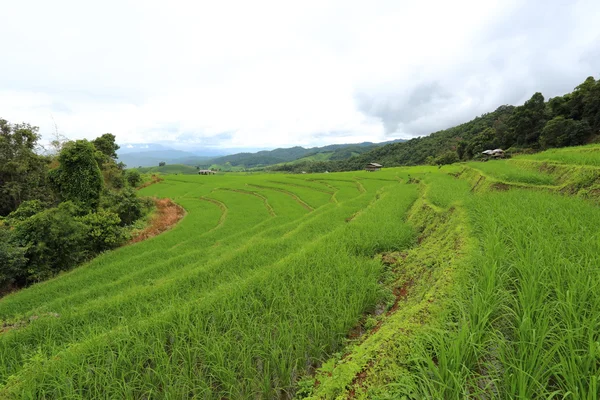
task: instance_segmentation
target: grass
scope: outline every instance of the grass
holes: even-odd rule
[[[311,182],[285,186],[285,192],[273,189],[263,176],[254,178],[230,177],[209,183],[201,177],[173,178],[143,189],[144,193],[160,196],[170,195],[186,209],[187,215],[176,228],[158,237],[104,255],[81,268],[3,299],[0,303],[0,314],[6,323],[26,321],[19,329],[8,329],[0,338],[2,396],[24,398],[90,398],[163,397],[179,398],[191,395],[208,398],[274,397],[292,392],[295,381],[305,368],[339,347],[343,337],[364,311],[374,307],[382,293],[377,282],[382,265],[371,257],[377,252],[410,246],[415,234],[402,218],[416,197],[417,188],[413,184],[403,188],[397,181],[377,181],[376,191],[367,191],[349,177],[332,183],[341,189],[322,196],[333,185]],[[309,212],[297,200],[310,197],[315,205]],[[337,202],[329,201],[333,194],[340,194]],[[381,240],[381,228],[389,233]],[[265,199],[275,212],[269,213]]]
[[[516,183],[534,185],[554,185],[557,181],[552,175],[537,171],[524,169],[510,163],[505,160],[493,160],[486,162],[475,162],[467,163],[468,166],[472,167],[497,180],[510,183]]]
[[[521,155],[514,157],[517,159],[521,159],[543,161],[575,165],[583,165],[600,167],[600,144],[591,144],[591,145],[572,147],[553,149],[534,154],[526,155]]]
[[[0,299],[3,331],[0,335],[0,398],[168,398],[239,399],[308,397],[312,399],[479,398],[598,398],[600,369],[600,272],[599,210],[589,196],[595,196],[595,180],[582,181],[577,191],[589,194],[580,198],[530,189],[564,182],[566,169],[548,169],[546,173],[524,167],[518,162],[494,161],[439,167],[387,168],[373,174],[362,171],[325,174],[288,175],[282,174],[169,175],[139,193],[173,200],[186,210],[186,216],[172,229],[148,240],[108,252],[75,270]],[[517,185],[472,187],[478,170],[495,180]]]
[[[598,394],[598,377],[600,373],[598,346],[600,321],[600,297],[598,289],[600,246],[596,235],[600,211],[589,202],[549,193],[515,190],[506,192],[478,195],[470,200],[467,208],[480,245],[471,260],[473,275],[470,292],[456,305],[459,330],[444,335],[434,334],[422,348],[421,375],[435,378],[424,378],[427,396],[438,398],[488,397],[497,398],[561,398],[594,399]]]

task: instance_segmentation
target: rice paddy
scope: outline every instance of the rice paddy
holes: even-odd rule
[[[361,172],[295,175],[264,174],[200,176],[166,175],[162,181],[140,190],[141,195],[172,198],[188,212],[174,228],[153,238],[106,253],[79,268],[0,299],[3,330],[0,336],[0,398],[248,399],[427,398],[598,398],[600,323],[600,240],[597,234],[600,212],[594,202],[550,190],[538,191],[524,188],[473,190],[473,173],[510,183],[554,187],[557,177],[503,161],[442,167],[389,168],[375,173]]]

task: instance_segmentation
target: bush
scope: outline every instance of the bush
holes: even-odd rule
[[[120,225],[121,221],[118,215],[112,211],[101,210],[95,213],[90,213],[82,217],[75,218],[86,226],[86,232],[85,232],[87,248],[90,253],[97,253],[117,247],[124,242],[126,237],[124,232]]]
[[[103,198],[102,207],[117,214],[121,221],[121,226],[126,226],[130,225],[143,216],[147,207],[146,202],[137,197],[136,193],[131,187],[118,192],[110,192]]]
[[[459,161],[458,156],[455,151],[448,151],[438,156],[434,161],[436,165],[442,165],[451,164]]]
[[[137,187],[141,181],[141,174],[136,170],[127,170],[126,175],[127,182],[128,182],[131,187]]]
[[[64,202],[57,207],[40,212],[23,221],[16,224],[14,228],[15,242],[25,249],[25,255],[29,261],[27,266],[27,270],[24,277],[27,282],[47,279],[57,272],[69,269],[86,259],[88,255],[86,234],[87,230],[86,225],[74,217],[78,210],[72,202]]]
[[[18,208],[18,209],[9,214],[6,219],[10,224],[14,224],[25,220],[38,213],[44,210],[44,206],[42,202],[38,200],[27,200],[29,201],[22,202]]]
[[[82,206],[87,209],[96,209],[104,183],[101,171],[95,158],[96,151],[93,145],[86,140],[79,140],[72,142],[68,142],[63,148],[58,158],[60,165],[49,173],[50,179],[63,201],[72,201]]]
[[[3,287],[9,285],[25,275],[27,260],[25,256],[25,249],[16,245],[13,232],[4,226],[0,225],[0,285]]]

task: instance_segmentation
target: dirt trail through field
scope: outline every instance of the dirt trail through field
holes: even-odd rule
[[[237,192],[239,193],[251,195],[259,198],[262,199],[262,200],[270,215],[273,217],[277,216],[277,215],[272,207],[268,202],[268,199],[264,196],[256,192],[249,191],[240,189],[226,188],[219,188],[215,190],[221,190]]]
[[[207,233],[211,232],[221,227],[225,221],[227,217],[228,210],[227,206],[223,203],[215,199],[213,199],[206,197],[200,197],[201,200],[207,201],[212,203],[216,205],[221,209],[222,213],[220,218],[216,226],[205,233]]]
[[[156,214],[152,219],[149,226],[136,234],[128,243],[129,244],[136,243],[155,236],[169,229],[185,216],[185,210],[170,199],[154,199],[157,210]]]
[[[313,211],[315,209],[305,202],[295,194],[287,190],[274,187],[264,186],[261,185],[247,184],[247,186],[257,187],[258,188],[277,191],[284,193],[291,197],[298,203],[303,207],[309,211]]]

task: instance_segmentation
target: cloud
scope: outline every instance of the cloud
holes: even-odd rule
[[[10,2],[4,6],[0,33],[3,61],[0,65],[0,117],[13,121],[27,121],[39,126],[44,136],[54,132],[54,119],[61,133],[71,138],[92,138],[109,131],[122,143],[165,142],[224,148],[306,146],[343,142],[378,141],[424,135],[465,121],[504,104],[521,104],[537,90],[549,97],[568,92],[587,77],[600,71],[600,3],[588,0],[535,2],[462,0],[453,2],[429,1],[424,2],[315,0],[293,3],[272,0],[207,2],[107,1],[95,4],[69,0]]]

